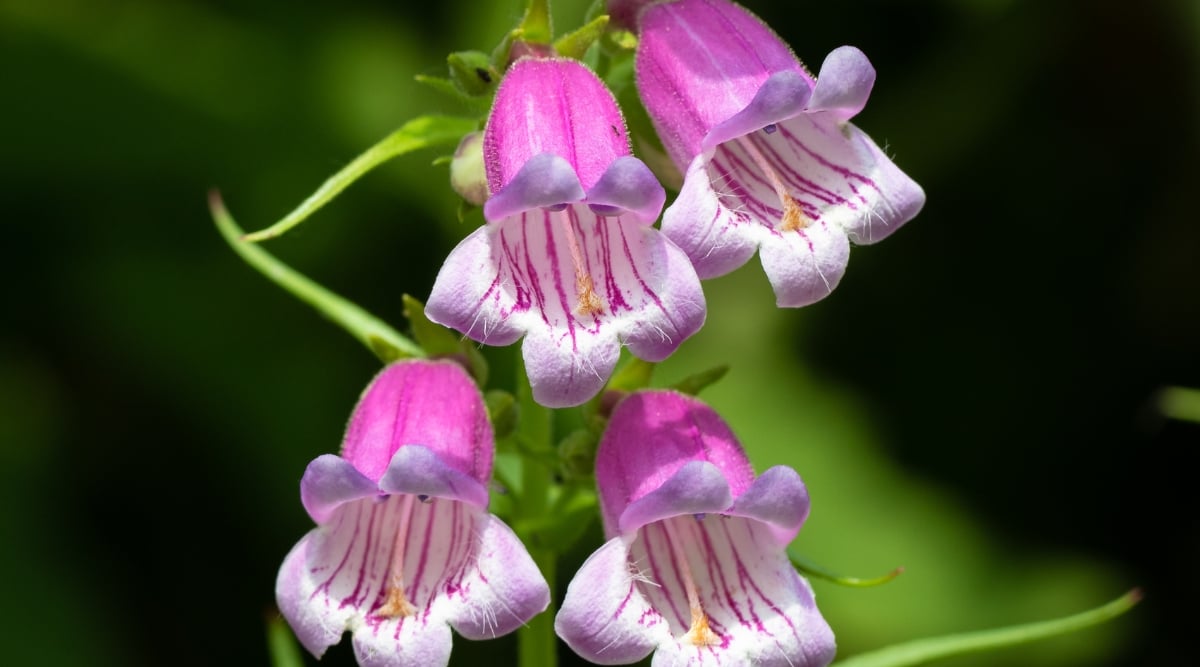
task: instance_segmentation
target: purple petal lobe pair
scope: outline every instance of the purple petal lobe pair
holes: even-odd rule
[[[321,455],[309,465],[301,481],[302,502],[317,526],[290,551],[276,581],[277,605],[303,645],[318,658],[347,631],[352,632],[355,655],[363,667],[448,664],[453,630],[470,639],[487,639],[511,632],[549,605],[549,588],[521,543],[505,524],[485,510],[495,444],[481,395],[463,369],[451,362],[405,361],[388,367],[371,383],[357,405],[346,434],[342,456]]]
[[[715,411],[696,399],[671,392],[657,391],[632,394],[617,405],[597,451],[596,474],[608,541],[586,561],[569,586],[555,624],[557,634],[584,658],[602,664],[632,663],[654,652],[653,665],[734,665],[823,666],[833,659],[836,648],[832,632],[817,610],[810,585],[794,570],[784,550],[806,519],[810,503],[803,482],[791,468],[775,467],[756,478],[739,443]]]
[[[926,198],[921,188],[898,168],[874,142],[848,121],[863,108],[874,83],[875,71],[861,50],[842,46],[828,55],[814,81],[787,46],[753,14],[727,0],[678,0],[647,5],[638,14],[639,41],[636,67],[639,92],[667,151],[686,177],[679,197],[664,214],[663,231],[688,254],[702,279],[722,275],[744,264],[757,251],[781,307],[809,305],[829,294],[842,278],[849,255],[849,241],[864,245],[884,238],[919,212]]]
[[[508,345],[524,336],[522,352],[536,401],[557,408],[583,403],[599,391],[612,373],[622,343],[641,359],[660,362],[704,323],[705,304],[698,277],[686,255],[651,225],[662,209],[666,194],[646,165],[631,156],[624,121],[610,92],[592,72],[574,60],[526,58],[514,64],[500,84],[484,135],[484,156],[491,196],[483,208],[488,223],[465,238],[450,254],[439,273],[426,307],[427,317],[488,345]]]

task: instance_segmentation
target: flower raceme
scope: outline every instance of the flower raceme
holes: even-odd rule
[[[829,664],[836,650],[832,632],[816,608],[811,587],[793,568],[784,550],[806,520],[810,502],[800,477],[790,467],[774,467],[755,478],[745,453],[727,426],[711,408],[691,397],[664,391],[634,393],[617,404],[598,449],[595,470],[606,533],[610,539],[586,561],[570,583],[555,624],[558,635],[583,657],[602,664],[631,663],[655,651],[653,665],[759,665],[807,667]]]
[[[637,18],[636,78],[640,96],[669,155],[686,177],[678,198],[664,214],[662,231],[688,254],[701,278],[717,277],[743,265],[757,250],[780,307],[807,306],[829,294],[840,281],[849,257],[849,240],[866,245],[881,240],[918,213],[926,198],[921,188],[903,173],[867,135],[848,121],[865,107],[876,73],[864,54],[854,47],[841,47],[828,54],[815,80],[780,39],[754,15],[727,0],[681,0],[656,3],[610,0],[612,10]]]
[[[661,362],[702,325],[706,309],[699,280],[686,255],[653,226],[665,200],[665,191],[645,165],[631,155],[625,124],[613,96],[593,73],[577,61],[553,58],[524,58],[512,65],[499,85],[484,133],[483,150],[490,196],[482,209],[487,223],[460,242],[441,267],[425,310],[432,320],[488,345],[509,345],[524,336],[522,353],[535,400],[549,407],[567,407],[585,402],[599,392],[613,371],[622,342],[636,357]]]
[[[511,632],[549,605],[549,589],[536,566],[511,529],[486,510],[494,444],[486,409],[476,386],[457,364],[442,361],[405,361],[388,366],[369,384],[349,422],[341,456],[323,455],[309,465],[301,481],[302,504],[318,525],[289,552],[277,578],[276,595],[280,610],[304,646],[318,658],[348,630],[352,632],[356,658],[363,667],[448,664],[453,630],[470,639],[486,639]]]

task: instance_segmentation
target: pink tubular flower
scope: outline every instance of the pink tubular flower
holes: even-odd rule
[[[849,241],[864,245],[883,239],[919,212],[926,198],[922,189],[899,169],[868,136],[848,121],[864,107],[876,75],[865,55],[855,47],[841,47],[828,54],[815,81],[787,47],[766,25],[743,8],[725,0],[681,0],[649,4],[638,13],[639,41],[636,66],[638,90],[669,155],[686,175],[680,194],[664,215],[662,230],[689,255],[702,279],[723,275],[744,264],[757,250],[781,308],[808,305],[828,295],[841,280],[849,256]]]
[[[347,430],[341,456],[321,455],[309,465],[300,484],[303,504],[318,527],[306,535],[287,555],[276,582],[277,605],[303,645],[318,658],[347,631],[351,631],[357,660],[364,667],[447,665],[451,650],[451,628],[469,639],[489,639],[512,631],[548,606],[549,588],[529,555],[508,526],[486,511],[494,445],[491,427],[478,389],[460,367],[450,362],[410,361],[390,365],[376,377],[360,399]]]
[[[671,392],[656,391],[632,394],[616,406],[597,453],[596,476],[608,542],[592,554],[572,580],[555,623],[557,634],[582,656],[600,664],[634,663],[654,651],[653,665],[758,665],[806,667],[828,665],[836,650],[832,632],[816,608],[811,587],[793,568],[784,550],[806,519],[810,502],[800,477],[791,469],[779,465],[756,478],[739,443],[719,416],[699,400]]]
[[[666,194],[646,166],[631,155],[624,121],[612,95],[592,72],[574,60],[526,58],[514,63],[500,84],[484,135],[484,157],[491,196],[482,210],[488,223],[465,238],[450,254],[439,273],[426,307],[427,317],[488,345],[508,345],[525,335],[522,352],[535,399],[550,408],[577,405],[593,397],[610,377],[623,342],[636,357],[659,362],[702,325],[706,311],[698,277],[685,254],[651,226],[662,208]]]

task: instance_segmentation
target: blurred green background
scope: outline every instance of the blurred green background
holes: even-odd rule
[[[830,569],[869,577],[903,564],[907,573],[883,588],[860,590],[814,584],[846,656],[899,640],[1054,617],[1097,605],[1136,585],[1148,596],[1127,618],[1079,634],[946,665],[1129,665],[1190,662],[1200,545],[1190,452],[1200,443],[1200,426],[1162,419],[1153,398],[1165,384],[1200,386],[1200,50],[1200,2],[1094,0],[850,0],[828,3],[748,1],[814,68],[834,46],[862,47],[879,71],[874,97],[858,121],[929,193],[925,211],[885,244],[855,250],[844,282],[828,300],[800,311],[777,311],[758,264],[707,284],[710,322],[659,371],[662,383],[717,363],[732,363],[731,375],[704,395],[741,435],[759,470],[782,462],[796,467],[810,486],[814,510],[797,546]],[[0,554],[3,663],[14,665],[265,665],[275,572],[284,554],[311,526],[298,501],[298,478],[310,458],[337,449],[346,417],[378,364],[354,341],[241,264],[212,228],[204,198],[216,186],[243,227],[257,229],[277,219],[356,154],[419,112],[457,110],[413,81],[414,74],[442,75],[447,51],[490,47],[521,15],[521,1],[359,2],[0,0],[0,150],[6,319],[0,344]],[[303,227],[267,246],[295,267],[400,326],[400,294],[427,295],[442,257],[479,219],[456,222],[455,200],[431,152],[399,159],[358,183]],[[495,644],[455,643],[455,664],[472,664],[513,648],[503,639]],[[576,25],[588,2],[555,2],[560,27]],[[586,544],[561,564],[563,583],[593,544]],[[345,641],[322,664],[352,664]]]

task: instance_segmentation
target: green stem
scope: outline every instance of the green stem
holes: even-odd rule
[[[547,581],[551,583],[551,603],[544,612],[535,616],[518,630],[518,666],[523,667],[555,667],[557,663],[557,639],[554,629],[554,619],[556,612],[554,597],[555,593],[553,583],[556,577],[557,553],[552,549],[529,548],[530,554]]]
[[[1121,597],[1100,607],[1064,618],[994,629],[909,641],[865,654],[858,655],[837,663],[834,667],[909,667],[925,664],[934,660],[1022,644],[1079,630],[1115,618],[1133,607],[1141,598],[1140,589],[1134,589]]]
[[[278,237],[307,218],[356,180],[377,166],[394,157],[423,148],[441,145],[455,145],[465,135],[476,130],[479,122],[475,119],[438,116],[423,116],[411,120],[360,155],[349,164],[324,182],[320,187],[295,209],[281,220],[267,228],[244,236],[245,241],[256,242]]]
[[[241,239],[243,232],[227,211],[218,192],[212,191],[209,197],[210,211],[221,234],[239,256],[266,277],[340,326],[361,342],[385,363],[408,357],[425,357],[425,351],[385,323],[351,302],[328,290],[287,266],[258,246]]]
[[[540,544],[535,530],[524,530],[520,536],[551,589],[551,603],[545,612],[536,616],[518,630],[518,666],[523,667],[555,667],[557,663],[557,639],[554,632],[556,567],[558,554],[553,545]],[[518,439],[535,452],[550,451],[552,435],[552,412],[535,401],[523,365],[519,361],[516,394],[519,408]],[[539,456],[522,454],[522,486],[518,506],[518,515],[524,525],[536,525],[548,509],[551,477],[550,472]]]
[[[897,567],[890,572],[881,576],[870,578],[853,577],[837,574],[801,556],[789,549],[788,556],[795,567],[803,574],[811,578],[820,578],[846,587],[871,587],[887,583],[899,576],[903,571],[903,567]]]

